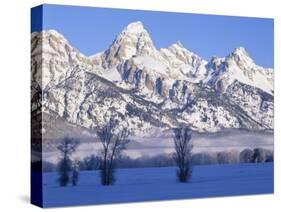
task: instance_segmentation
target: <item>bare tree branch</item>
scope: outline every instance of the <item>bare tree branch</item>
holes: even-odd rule
[[[114,163],[124,149],[125,149],[126,145],[129,141],[128,136],[129,138],[129,132],[126,128],[122,128],[118,126],[118,121],[110,118],[109,122],[98,130],[97,133],[98,136],[102,145],[102,151],[103,157],[102,155],[103,161],[101,167],[100,166],[101,172],[102,184],[105,185],[110,185],[114,183]]]
[[[186,127],[184,128],[178,128],[174,129],[174,133],[173,135],[175,151],[174,155],[174,159],[178,167],[177,176],[179,181],[182,182],[187,182],[191,176],[191,152],[193,147],[191,143],[190,144],[191,136],[192,132],[190,128]]]

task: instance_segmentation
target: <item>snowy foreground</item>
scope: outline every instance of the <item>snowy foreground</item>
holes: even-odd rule
[[[99,172],[95,171],[85,171],[80,173],[80,179],[78,187],[59,187],[56,181],[57,173],[44,173],[44,183],[43,191],[44,199],[44,207],[51,207],[73,205],[117,203],[139,201],[166,200],[174,199],[197,198],[225,196],[259,194],[273,193],[273,163],[266,163],[262,164],[215,165],[201,166],[194,167],[193,174],[191,181],[185,184],[176,182],[175,167],[159,168],[147,168],[125,169],[119,169],[116,175],[117,179],[115,185],[111,186],[100,186]]]

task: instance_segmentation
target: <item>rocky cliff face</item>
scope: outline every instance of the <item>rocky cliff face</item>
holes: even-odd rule
[[[32,33],[31,43],[32,67],[32,96],[41,93],[43,101],[42,108],[46,116],[62,120],[66,123],[88,129],[93,129],[103,124],[111,117],[118,119],[121,124],[129,128],[133,134],[152,134],[174,127],[182,125],[187,125],[200,132],[215,132],[225,128],[241,128],[249,130],[273,130],[273,70],[257,66],[243,47],[238,48],[224,58],[214,57],[208,62],[185,48],[179,41],[167,48],[156,49],[150,36],[140,21],[128,25],[116,38],[107,50],[89,57],[85,56],[71,46],[63,36],[54,30]],[[37,106],[33,101],[33,111]]]

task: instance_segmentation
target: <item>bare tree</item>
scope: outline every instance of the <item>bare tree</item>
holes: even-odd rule
[[[101,162],[101,158],[95,155],[91,155],[86,157],[83,159],[84,160],[80,162],[79,166],[80,170],[98,170],[100,167]]]
[[[254,152],[252,162],[255,163],[262,163],[266,161],[266,154],[264,149],[260,148],[256,148],[252,151]]]
[[[102,160],[100,168],[101,172],[101,181],[102,185],[111,185],[114,183],[115,179],[114,175],[115,171],[115,163],[116,159],[120,157],[121,153],[121,151],[125,149],[126,145],[129,141],[128,137],[129,135],[127,128],[118,127],[118,121],[111,119],[110,118],[109,122],[96,132],[102,145]]]
[[[72,171],[72,177],[71,182],[72,180],[72,186],[77,186],[79,179],[79,164],[78,160],[76,160],[73,162]]]
[[[59,176],[58,183],[59,181],[60,186],[67,186],[67,185],[69,182],[69,172],[71,169],[71,164],[72,162],[70,157],[76,150],[80,142],[75,139],[67,137],[66,137],[62,140],[61,144],[59,144],[57,148],[60,152],[61,153],[61,157],[58,168]]]
[[[234,151],[225,151],[221,152],[218,152],[217,155],[217,160],[218,164],[228,164],[237,163],[239,162],[238,153]]]
[[[241,151],[240,156],[240,162],[243,163],[251,163],[253,159],[254,153],[254,151],[250,149],[243,149],[245,150]]]
[[[192,171],[191,162],[191,153],[193,146],[190,141],[191,140],[192,132],[190,128],[186,127],[182,128],[178,128],[174,129],[174,137],[173,135],[175,149],[174,158],[178,167],[177,174],[178,180],[181,182],[186,182],[190,179]]]

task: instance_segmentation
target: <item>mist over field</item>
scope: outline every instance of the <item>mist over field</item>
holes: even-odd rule
[[[259,147],[270,150],[273,150],[274,144],[273,146],[274,137],[273,133],[267,132],[252,132],[241,130],[227,130],[219,133],[193,133],[192,139],[193,147],[193,153],[208,152],[231,151],[237,151],[239,152],[247,148],[253,149]],[[172,135],[171,133],[166,133],[155,137],[131,137],[132,141],[128,145],[124,153],[126,155],[134,159],[144,157],[153,157],[159,155],[174,153],[174,145]],[[87,156],[94,154],[100,154],[100,142],[95,138],[84,137],[80,139],[81,143],[73,157],[76,158],[82,159]],[[43,160],[56,163],[58,159],[58,152],[56,148],[57,144],[53,143],[54,144],[49,144],[45,147],[43,155]]]

